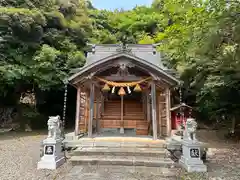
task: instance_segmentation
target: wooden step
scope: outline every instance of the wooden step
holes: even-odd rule
[[[125,111],[122,113],[127,114],[139,114],[144,115],[144,112],[142,111]],[[121,113],[121,111],[116,110],[118,111],[114,110],[106,110],[102,113],[105,114],[118,113],[122,114]]]
[[[149,124],[147,120],[142,120],[144,121],[137,121],[137,126],[148,126],[148,124]]]
[[[103,115],[104,114],[110,114],[108,115],[113,114],[119,114],[120,113],[121,115],[121,111],[105,110],[107,111],[104,111]],[[139,115],[137,114],[144,115],[143,111],[138,111],[134,112],[132,111],[126,112],[125,110],[124,114],[131,114],[135,115],[133,114]]]
[[[124,115],[123,118],[123,120],[130,119],[128,120],[133,120],[131,119],[135,120],[137,119],[138,120],[144,120],[145,119],[143,115]],[[106,119],[104,120],[110,119],[121,120],[121,116],[116,114],[112,114],[114,115],[103,115],[102,119]]]
[[[136,129],[136,135],[140,135],[147,136],[148,134],[148,129]]]
[[[104,119],[100,120],[101,127],[108,128],[120,128],[121,126],[121,122],[122,124],[121,120],[111,119]],[[142,120],[126,119],[124,119],[124,128],[137,128],[137,124],[140,124],[138,123],[144,120]],[[146,122],[145,128],[146,126],[146,130],[148,126]]]
[[[143,108],[143,105],[142,104],[138,105],[134,104],[130,105],[126,105],[125,103],[124,108],[138,108],[136,109],[141,108]]]

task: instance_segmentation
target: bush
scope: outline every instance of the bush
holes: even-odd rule
[[[45,116],[39,113],[36,108],[28,105],[24,105],[23,109],[22,110],[22,122],[20,122],[26,124],[30,125],[30,126],[33,130],[36,129],[36,130],[39,129],[46,129],[47,127],[47,122],[48,118]]]

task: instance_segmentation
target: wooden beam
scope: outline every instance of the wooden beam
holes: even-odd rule
[[[76,106],[76,110],[75,125],[75,135],[76,137],[79,133],[79,125],[80,111],[81,96],[81,88],[79,87],[77,87],[77,91]]]
[[[90,137],[91,139],[92,135],[93,121],[94,115],[94,95],[95,87],[93,83],[91,83],[90,90],[90,97],[89,101],[90,105],[89,115],[88,130],[88,137]]]
[[[127,82],[138,81],[143,79],[145,78],[134,76],[136,75],[123,76],[111,75],[113,76],[108,76],[102,77],[105,79],[111,81],[123,81]]]
[[[171,123],[170,110],[171,106],[170,97],[171,97],[171,93],[169,88],[166,88],[166,90],[165,94],[166,98],[165,97],[166,101],[166,112],[167,126],[167,136],[170,136],[171,134],[171,128],[172,130]]]
[[[153,134],[153,140],[157,140],[157,126],[156,111],[156,86],[154,81],[152,81],[151,86],[151,92],[152,108],[152,118]]]

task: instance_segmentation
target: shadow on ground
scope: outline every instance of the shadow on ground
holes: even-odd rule
[[[10,140],[15,138],[19,138],[31,136],[42,136],[46,135],[47,137],[48,131],[46,130],[33,130],[32,132],[16,131],[12,131],[1,133],[0,134],[0,140]],[[74,130],[68,129],[64,131],[67,133],[71,132]]]

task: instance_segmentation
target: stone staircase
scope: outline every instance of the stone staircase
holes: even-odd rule
[[[70,160],[73,165],[110,165],[133,166],[157,167],[162,167],[166,168],[171,167],[175,165],[173,161],[168,156],[167,150],[164,148],[164,144],[160,143],[153,144],[149,143],[137,142],[124,142],[96,141],[94,144],[83,142],[81,146],[76,147],[76,149],[70,153]]]

